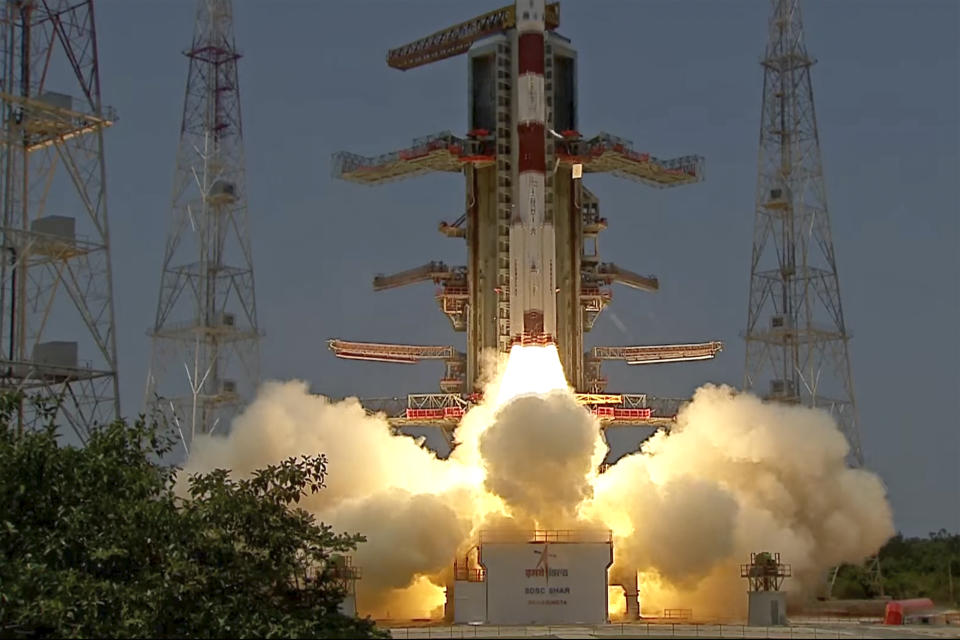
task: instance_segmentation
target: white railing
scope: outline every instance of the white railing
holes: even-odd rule
[[[803,638],[830,639],[876,638],[882,633],[891,631],[889,627],[883,627],[879,618],[864,619],[836,620],[818,619],[814,622],[792,623],[788,626],[751,626],[735,623],[713,624],[686,622],[681,623],[663,622],[628,622],[597,625],[489,625],[439,625],[425,622],[422,626],[393,626],[393,621],[381,620],[377,623],[388,629],[394,638],[400,639],[441,638],[479,638],[560,637],[705,638],[756,638],[799,639]],[[908,631],[908,627],[899,627],[903,631]],[[949,632],[940,637],[950,637]]]

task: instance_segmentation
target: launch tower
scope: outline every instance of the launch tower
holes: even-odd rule
[[[115,112],[101,103],[97,42],[92,0],[8,0],[0,6],[0,90],[3,142],[0,151],[0,244],[0,389],[56,404],[58,420],[70,425],[83,441],[91,425],[111,421],[119,414],[116,345],[102,131],[116,120]],[[16,419],[20,429],[30,425],[38,415],[29,401],[21,403]]]
[[[853,463],[863,464],[848,345],[849,337],[844,320],[822,168],[810,70],[814,62],[805,48],[799,0],[773,0],[768,43],[762,63],[764,72],[759,161],[746,340],[745,389],[752,389],[769,399],[827,409],[833,414],[850,444]]]
[[[245,173],[237,65],[240,56],[234,44],[232,2],[228,0],[198,0],[193,44],[186,52],[189,68],[173,191],[172,218],[163,261],[159,299],[152,331],[153,353],[147,384],[147,403],[171,419],[186,443],[196,433],[208,433],[234,416],[245,398],[251,397],[259,380],[259,340],[251,244],[249,238],[245,186]]]
[[[581,400],[606,422],[654,424],[671,418],[679,402],[657,402],[642,394],[606,394],[600,362],[617,359],[633,364],[709,359],[723,348],[719,342],[684,344],[585,348],[583,334],[591,329],[598,315],[612,299],[611,284],[618,283],[644,291],[657,291],[659,280],[601,261],[597,247],[598,235],[608,226],[595,195],[582,184],[583,173],[608,172],[659,188],[694,184],[702,179],[702,158],[693,155],[664,161],[634,149],[629,141],[604,133],[587,138],[579,132],[577,96],[577,54],[570,41],[554,32],[559,24],[559,4],[533,0],[517,2],[387,52],[387,64],[404,71],[465,53],[468,59],[468,131],[464,137],[445,132],[417,139],[408,148],[372,158],[341,152],[334,155],[334,177],[363,184],[379,184],[432,171],[462,173],[466,183],[465,211],[458,219],[438,225],[441,234],[467,242],[467,265],[452,266],[436,261],[393,275],[378,275],[373,282],[375,291],[431,280],[437,287],[435,300],[456,331],[467,332],[466,354],[450,346],[399,345],[331,340],[329,346],[339,358],[408,363],[437,358],[447,363],[440,393],[409,396],[406,407],[379,405],[399,423],[456,422],[477,391],[484,376],[484,351],[508,352],[513,342],[555,342],[567,379],[580,394]]]

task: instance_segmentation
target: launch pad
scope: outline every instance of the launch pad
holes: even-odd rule
[[[560,23],[559,3],[521,0],[514,6],[506,6],[388,52],[388,65],[405,71],[465,53],[468,61],[468,124],[466,136],[458,136],[448,131],[414,140],[411,147],[371,158],[342,151],[334,155],[334,177],[370,186],[435,171],[463,174],[466,187],[465,211],[456,220],[438,224],[443,236],[465,240],[468,264],[453,267],[437,260],[393,275],[376,275],[373,284],[376,291],[428,281],[436,286],[435,300],[455,331],[467,333],[465,353],[452,346],[407,345],[331,340],[328,347],[340,358],[411,364],[426,360],[443,360],[446,367],[439,394],[418,394],[387,402],[363,401],[370,412],[384,411],[394,426],[429,424],[452,427],[479,396],[482,380],[489,379],[490,352],[508,353],[513,345],[555,344],[567,379],[586,407],[607,423],[665,426],[672,421],[682,400],[650,398],[644,394],[608,394],[600,366],[606,359],[645,364],[711,359],[724,347],[719,341],[668,345],[597,346],[586,350],[583,339],[613,296],[613,283],[648,292],[658,291],[658,280],[600,260],[597,236],[608,227],[597,198],[583,183],[584,173],[610,173],[659,188],[691,185],[703,180],[703,159],[695,154],[664,160],[635,149],[630,141],[603,132],[588,138],[579,133],[577,90],[577,53],[569,40],[555,32]]]

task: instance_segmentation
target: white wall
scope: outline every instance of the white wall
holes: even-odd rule
[[[345,597],[338,607],[339,612],[344,615],[350,617],[356,617],[357,615],[355,595],[351,594]]]
[[[454,600],[454,620],[455,624],[480,623],[486,622],[486,582],[455,581],[453,590]]]
[[[748,593],[748,626],[769,626],[786,625],[786,593],[779,591],[753,591]]]
[[[491,624],[601,624],[607,621],[608,568],[612,562],[612,545],[608,543],[487,543],[482,544],[480,551],[480,563],[486,570],[487,622]],[[547,554],[547,563],[542,562],[543,553]]]

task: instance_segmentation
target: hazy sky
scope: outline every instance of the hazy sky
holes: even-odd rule
[[[374,294],[370,278],[437,259],[463,264],[465,245],[436,233],[437,221],[455,219],[463,210],[463,178],[451,174],[433,175],[372,188],[331,180],[331,153],[341,149],[372,155],[409,145],[411,138],[447,129],[460,133],[466,130],[466,60],[462,57],[403,73],[386,67],[385,50],[498,6],[503,2],[417,1],[307,2],[253,0],[235,2],[251,222],[265,378],[302,378],[323,394],[380,396],[435,391],[443,368],[439,363],[405,368],[335,360],[324,345],[327,337],[463,345],[433,301],[433,286],[425,284]],[[958,98],[960,5],[951,0],[851,1],[804,4],[808,51],[817,59],[813,81],[845,318],[853,333],[852,357],[865,457],[888,485],[899,529],[911,535],[942,528],[960,531],[960,229],[958,225]],[[636,148],[665,158],[694,152],[706,157],[706,182],[689,187],[662,191],[610,176],[586,176],[611,227],[599,240],[604,259],[660,278],[661,292],[648,294],[620,288],[588,338],[589,345],[721,339],[727,348],[714,362],[654,367],[605,366],[613,390],[684,397],[705,381],[741,384],[757,159],[763,52],[770,4],[764,0],[728,2],[562,0],[560,31],[579,51],[580,130],[588,136],[602,130],[633,140]],[[150,345],[145,334],[155,310],[187,64],[181,53],[192,40],[194,1],[97,0],[103,102],[116,106],[121,120],[106,134],[109,198],[123,413],[140,411]]]

